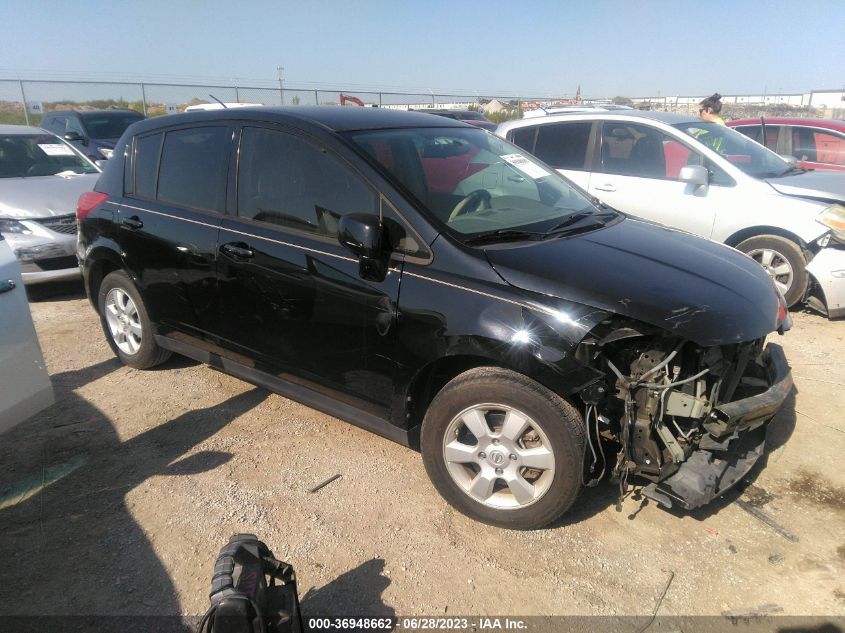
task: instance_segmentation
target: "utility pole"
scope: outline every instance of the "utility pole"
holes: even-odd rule
[[[282,66],[277,66],[278,79],[279,83],[280,93],[280,105],[284,105],[283,79],[283,75],[285,68]]]

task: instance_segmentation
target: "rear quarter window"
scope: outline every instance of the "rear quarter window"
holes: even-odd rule
[[[150,199],[154,199],[156,195],[156,177],[163,133],[159,133],[135,138],[134,159],[134,186],[133,191],[136,196]]]
[[[550,165],[558,169],[566,169],[583,170],[592,126],[592,122],[573,122],[541,125],[537,129],[537,137],[533,153],[539,158]]]

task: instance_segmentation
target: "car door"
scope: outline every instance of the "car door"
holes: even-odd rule
[[[401,264],[391,265],[383,282],[362,279],[358,260],[337,242],[337,224],[340,216],[351,213],[380,214],[381,196],[361,175],[323,143],[283,128],[244,126],[240,137],[236,212],[224,218],[219,238],[218,261],[221,343],[233,353],[251,360],[259,369],[318,390],[381,417],[388,417],[393,391],[395,323]]]
[[[729,189],[735,184],[726,174],[685,142],[651,126],[621,121],[603,121],[599,133],[599,143],[589,180],[588,191],[609,205],[632,215],[677,228],[705,237],[711,237],[715,217],[720,210],[732,204]],[[702,187],[684,182],[679,179],[681,168],[688,165],[705,165],[710,172],[710,185]]]
[[[20,423],[54,403],[54,395],[30,313],[18,262],[7,243],[0,234],[0,386],[0,433]]]
[[[124,254],[124,263],[143,295],[152,320],[157,323],[162,334],[175,330],[200,338],[207,338],[216,319],[216,249],[218,232],[226,204],[229,158],[232,146],[233,127],[225,123],[179,127],[136,137],[132,145],[128,190],[118,209],[118,241]]]

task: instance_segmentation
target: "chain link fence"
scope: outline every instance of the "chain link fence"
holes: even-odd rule
[[[532,109],[538,103],[560,103],[560,98],[545,96],[509,96],[477,93],[472,95],[402,92],[368,91],[320,88],[314,89],[268,85],[260,86],[181,84],[142,82],[0,79],[0,123],[38,125],[43,112],[72,109],[131,108],[149,117],[184,111],[189,106],[216,102],[260,104],[269,106],[324,105],[356,104],[395,109],[416,109],[445,107],[465,109],[495,100],[502,104],[505,118],[518,116],[524,105]],[[794,115],[845,118],[845,108],[814,108],[808,105],[768,104],[742,104],[730,101],[741,98],[725,97],[725,109],[773,115],[785,108]],[[658,98],[641,101],[654,109],[665,109],[697,115],[698,98]],[[793,100],[797,95],[788,95],[789,99]]]
[[[55,110],[109,108],[130,108],[148,116],[156,116],[183,111],[190,106],[220,101],[226,103],[245,103],[270,106],[323,105],[360,105],[396,109],[413,109],[447,107],[466,108],[496,99],[508,108],[518,110],[523,102],[554,102],[554,97],[529,97],[494,95],[469,95],[403,92],[386,92],[320,88],[312,89],[292,87],[248,86],[209,84],[178,84],[143,82],[100,82],[0,79],[0,123],[39,125],[41,114]]]

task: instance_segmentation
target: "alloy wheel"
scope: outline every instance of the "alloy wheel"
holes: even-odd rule
[[[123,290],[119,288],[113,288],[108,292],[105,302],[105,316],[112,338],[119,349],[126,354],[133,355],[137,353],[141,346],[142,328],[140,322],[140,318],[137,307],[129,295]]]
[[[443,444],[443,458],[450,476],[462,491],[474,500],[492,508],[502,509],[521,508],[535,503],[549,490],[555,473],[555,458],[549,439],[537,423],[524,413],[508,406],[497,404],[479,404],[464,410],[453,419],[447,428]]]
[[[792,284],[794,279],[794,272],[791,265],[784,255],[772,249],[763,248],[751,250],[747,254],[760,264],[773,280],[782,294],[786,295],[788,290]]]

